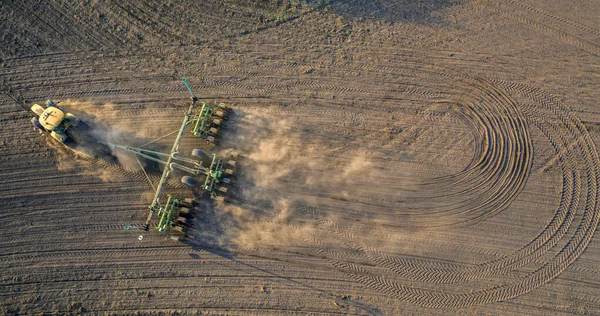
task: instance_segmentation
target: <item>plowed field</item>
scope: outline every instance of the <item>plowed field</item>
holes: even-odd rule
[[[0,276],[0,314],[194,314],[259,315],[334,314],[385,315],[512,314],[517,315],[600,314],[600,241],[596,233],[600,219],[600,108],[600,7],[595,1],[397,1],[180,1],[130,0],[122,1],[0,1]],[[167,188],[197,199],[192,226],[186,241],[171,241],[155,230],[143,231],[148,209],[161,168],[117,151],[109,159],[74,151],[33,130],[27,108],[51,98],[90,124],[105,140],[131,146],[152,143],[153,149],[168,151],[189,105],[189,94],[180,80],[185,75],[201,101],[224,102],[233,109],[214,146],[186,134],[182,144],[186,154],[198,147],[215,153],[238,153],[237,170],[225,203],[214,203],[182,185],[174,174]]]

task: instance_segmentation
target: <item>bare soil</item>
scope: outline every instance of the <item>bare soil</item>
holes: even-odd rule
[[[0,314],[224,314],[231,315],[358,314],[363,315],[504,314],[513,315],[600,314],[600,242],[598,238],[600,163],[597,147],[600,140],[600,7],[596,1],[468,1],[212,1],[40,1],[0,1],[0,269]],[[180,79],[186,75],[200,100],[230,104],[232,112],[216,144],[209,146],[188,134],[181,145],[186,155],[194,148],[239,155],[236,175],[226,203],[215,203],[181,185],[175,175],[168,190],[194,196],[199,203],[189,238],[183,242],[167,240],[157,232],[142,230],[153,194],[147,175],[155,184],[160,177],[160,167],[117,152],[97,156],[95,149],[69,149],[34,131],[25,107],[52,98],[88,123],[100,139],[137,147],[179,129],[190,99]],[[152,149],[169,151],[173,134],[152,144]]]

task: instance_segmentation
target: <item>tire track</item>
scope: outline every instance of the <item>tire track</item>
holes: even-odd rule
[[[530,27],[544,32],[551,35],[552,38],[557,38],[568,44],[597,56],[600,55],[600,43],[597,43],[568,32],[563,29],[535,22],[521,14],[516,14],[510,13],[505,10],[499,9],[499,14],[520,22]],[[499,5],[502,5],[502,2],[498,2]],[[511,0],[510,2],[514,4]],[[523,8],[523,6],[518,6]]]
[[[593,28],[575,21],[566,19],[551,13],[538,8],[535,8],[524,3],[512,0],[505,0],[515,6],[520,7],[532,12],[537,13],[537,14],[559,22],[576,28],[583,31],[596,35],[600,35],[600,30]]]
[[[473,160],[470,166],[481,164],[493,172],[508,172],[515,167],[508,167],[512,162],[518,166],[522,158],[509,159],[510,154],[531,148],[531,141],[519,141],[519,135],[527,134],[528,123],[533,124],[547,138],[555,152],[567,152],[558,158],[563,179],[562,198],[554,216],[546,228],[528,244],[510,255],[475,267],[422,260],[397,259],[374,249],[360,249],[353,235],[334,230],[329,232],[337,239],[350,241],[339,246],[350,250],[342,252],[322,248],[326,243],[306,237],[305,242],[318,244],[314,252],[327,258],[332,266],[344,270],[355,280],[376,290],[421,306],[436,308],[461,307],[489,303],[522,295],[550,281],[575,260],[589,241],[598,222],[595,210],[597,178],[598,171],[593,168],[597,155],[592,143],[583,136],[585,128],[572,117],[565,118],[564,113],[570,113],[559,105],[560,111],[556,111],[556,103],[534,89],[496,80],[487,81],[493,88],[481,87],[481,83],[469,81],[463,77],[442,73],[441,75],[454,81],[459,81],[463,86],[480,88],[468,92],[468,97],[477,100],[483,93],[486,106],[495,107],[505,102],[515,108],[515,112],[501,111],[498,119],[483,116],[479,112],[484,102],[471,102],[479,107],[465,115],[477,118],[469,126],[482,140],[476,151],[479,158]],[[509,284],[504,284],[470,293],[436,293],[405,286],[393,280],[400,277],[423,283],[462,283],[495,276],[523,273],[518,269],[536,261],[537,269]],[[364,261],[366,258],[379,267],[392,271],[393,279],[375,272],[344,260]],[[533,106],[518,106],[506,92],[526,95],[535,102]],[[580,200],[585,201],[586,209],[581,222],[576,221]],[[340,115],[343,111],[322,110],[319,122],[328,122],[327,118],[323,119],[324,115]],[[291,114],[288,109],[270,107],[262,110],[272,113]],[[515,136],[507,132],[496,138],[492,134],[503,127],[509,128]],[[485,173],[475,173],[467,168],[464,174],[473,173],[477,183]],[[547,111],[559,117],[561,124],[547,123],[556,121],[546,115]],[[564,148],[573,147],[573,138],[579,140],[574,151],[565,151]],[[586,166],[579,166],[578,157],[584,157]],[[582,192],[582,179],[586,179],[587,192]],[[468,180],[459,180],[450,184],[469,184]],[[437,180],[445,180],[451,177],[436,179],[427,185],[437,185]],[[523,155],[531,163],[533,153]],[[573,224],[579,224],[574,234],[570,229]],[[515,116],[520,119],[512,122],[509,118]],[[539,103],[545,107],[542,111],[538,110]],[[551,254],[551,259],[538,261]],[[496,161],[489,153],[497,153]],[[469,191],[461,191],[456,194],[460,195]],[[515,180],[506,180],[508,184]]]
[[[597,183],[600,176],[597,153],[583,125],[568,112],[564,111],[564,106],[536,89],[521,85],[504,82],[503,87],[508,90],[531,98],[544,108],[560,118],[561,126],[548,126],[553,120],[545,114],[535,109],[526,109],[526,114],[551,142],[557,154],[571,143],[564,137],[574,137],[580,144],[576,151],[570,152],[565,157],[559,156],[564,182],[561,202],[555,216],[547,227],[525,247],[520,249],[510,256],[474,267],[420,260],[410,260],[392,257],[374,249],[360,249],[370,260],[379,266],[389,269],[394,275],[421,282],[432,282],[436,284],[445,282],[456,283],[499,274],[508,274],[547,253],[566,238],[567,242],[551,259],[543,262],[541,266],[512,283],[504,284],[473,292],[459,294],[432,292],[402,285],[401,283],[368,272],[368,269],[336,260],[344,255],[327,254],[335,267],[342,268],[355,280],[398,299],[405,300],[421,306],[433,308],[454,308],[488,303],[513,298],[528,292],[552,280],[574,261],[583,251],[591,240],[600,220],[600,216],[597,207],[598,200]],[[583,156],[585,177],[587,181],[587,192],[579,192],[580,186],[576,154]],[[585,208],[577,229],[568,233],[578,209],[580,195],[585,199]]]

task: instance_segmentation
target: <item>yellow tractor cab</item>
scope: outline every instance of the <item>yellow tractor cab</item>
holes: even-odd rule
[[[34,117],[31,121],[34,126],[41,131],[50,133],[52,137],[62,143],[63,143],[67,140],[66,130],[71,126],[78,126],[80,119],[70,113],[65,113],[57,104],[50,100],[46,100],[47,107],[44,110],[44,107],[38,104],[34,104],[30,109],[39,117]]]

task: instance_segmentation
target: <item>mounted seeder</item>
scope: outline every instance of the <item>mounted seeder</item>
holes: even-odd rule
[[[102,140],[95,138],[88,124],[80,124],[80,119],[69,113],[50,100],[46,102],[47,108],[35,104],[30,108],[36,115],[31,121],[36,128],[48,134],[54,139],[73,150],[79,146],[93,147],[93,151],[102,153],[117,149],[125,151],[165,166],[156,190],[145,225],[148,230],[153,217],[158,219],[157,229],[170,237],[177,239],[185,236],[186,229],[189,225],[188,220],[191,216],[190,210],[193,206],[193,200],[184,198],[183,194],[165,194],[165,188],[171,171],[176,170],[182,171],[188,174],[180,179],[182,183],[205,192],[213,199],[219,201],[224,201],[224,195],[228,190],[227,185],[231,183],[235,161],[197,149],[191,150],[193,158],[181,156],[179,152],[179,145],[188,126],[192,126],[192,134],[203,139],[209,143],[214,143],[217,134],[223,122],[227,117],[227,107],[222,103],[212,105],[204,102],[198,114],[194,114],[198,99],[194,94],[188,83],[186,77],[182,81],[191,95],[192,102],[186,113],[170,153],[164,153],[138,147],[106,143]],[[20,103],[18,98],[9,93],[14,100]]]
[[[186,130],[189,125],[193,126],[192,135],[201,137],[208,142],[215,142],[215,136],[226,117],[227,108],[224,104],[212,105],[203,102],[201,110],[198,114],[194,113],[198,99],[193,93],[185,77],[183,82],[191,95],[192,102],[185,116],[171,150],[168,154],[137,147],[113,144],[108,144],[111,148],[125,151],[158,163],[165,166],[162,176],[156,188],[156,192],[151,205],[149,206],[150,212],[147,218],[145,226],[147,230],[153,218],[159,219],[156,229],[175,239],[179,239],[185,236],[186,229],[189,225],[188,220],[192,214],[188,214],[193,203],[192,199],[185,199],[183,194],[164,194],[170,171],[177,170],[190,174],[181,178],[181,182],[187,185],[207,192],[211,199],[224,202],[224,195],[229,189],[225,186],[231,183],[231,178],[235,164],[235,160],[227,160],[215,154],[209,154],[199,149],[194,149],[191,154],[194,158],[186,157],[179,155],[179,146]],[[203,181],[197,178],[204,178]]]

